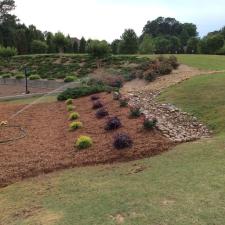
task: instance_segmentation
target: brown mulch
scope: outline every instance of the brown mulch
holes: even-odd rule
[[[141,118],[137,119],[132,119],[128,118],[128,108],[120,108],[117,101],[113,101],[111,95],[103,93],[101,95],[101,100],[106,106],[111,116],[118,116],[121,120],[123,126],[116,131],[110,132],[106,132],[104,129],[106,119],[96,119],[95,112],[92,108],[92,104],[90,97],[86,97],[74,100],[74,104],[81,117],[79,119],[85,126],[81,129],[71,133],[68,129],[69,121],[65,103],[61,102],[37,104],[32,106],[9,122],[11,125],[20,125],[27,131],[27,136],[23,139],[13,142],[4,144],[0,144],[0,186],[5,186],[16,181],[43,173],[48,173],[60,169],[81,166],[128,161],[138,159],[155,155],[168,150],[173,144],[157,131],[152,131],[148,132],[141,129]],[[132,138],[134,142],[132,149],[118,150],[113,148],[113,136],[120,132],[127,132]],[[93,146],[86,150],[78,151],[74,146],[75,139],[80,135],[89,135],[93,140]],[[2,104],[0,107],[0,120],[6,120],[24,106],[20,105],[10,105]],[[10,135],[17,135],[13,130]]]

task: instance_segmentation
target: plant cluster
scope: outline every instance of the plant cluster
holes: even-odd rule
[[[68,112],[72,112],[75,108],[75,106],[71,105],[67,105],[67,110]]]
[[[141,112],[140,107],[136,106],[132,106],[131,108],[130,106],[130,116],[134,118],[140,117],[141,116]]]
[[[91,138],[87,136],[81,136],[76,140],[75,144],[75,148],[76,147],[79,149],[84,149],[88,148],[92,146],[93,142]]]
[[[93,104],[92,108],[94,109],[98,109],[103,107],[103,103],[99,100],[97,100],[93,102]]]
[[[83,123],[79,121],[76,121],[72,122],[69,126],[70,130],[73,131],[83,127]]]
[[[92,101],[95,101],[100,99],[101,98],[97,95],[92,95],[91,98]]]
[[[125,97],[119,99],[120,107],[127,107],[128,105],[129,99]]]
[[[121,133],[117,134],[114,138],[114,147],[117,149],[131,148],[133,144],[133,142],[129,135],[124,133]]]
[[[98,111],[97,109],[96,116],[99,120],[100,119],[109,115],[108,111],[104,108],[100,108]]]
[[[110,130],[114,130],[120,128],[122,125],[120,119],[116,117],[112,117],[108,118],[108,119],[106,123],[105,130],[110,131]]]
[[[156,118],[151,119],[147,118],[144,118],[143,127],[148,130],[151,130],[155,128],[157,124],[157,122],[158,122]]]
[[[30,75],[29,78],[31,80],[40,80],[42,78],[40,76],[35,74],[36,75]]]
[[[70,121],[78,119],[80,116],[78,112],[73,112],[69,115],[69,119]]]

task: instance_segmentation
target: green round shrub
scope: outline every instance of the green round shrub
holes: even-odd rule
[[[18,74],[14,77],[18,80],[20,80],[25,78],[25,75],[21,74]]]
[[[11,74],[4,74],[3,73],[2,78],[10,78],[11,76]]]
[[[32,75],[28,78],[31,80],[38,80],[42,78],[38,75]]]
[[[80,116],[78,112],[72,112],[69,116],[69,120],[75,120],[79,118]]]
[[[66,76],[64,80],[65,83],[73,82],[77,79],[73,76]]]
[[[72,105],[73,103],[73,99],[67,99],[66,101],[66,105]]]
[[[91,138],[87,136],[81,136],[76,140],[75,144],[75,148],[76,147],[79,149],[85,149],[91,147],[93,143]]]
[[[74,110],[76,108],[72,105],[68,105],[67,107],[67,111],[70,112]]]
[[[71,131],[73,131],[83,127],[83,123],[78,121],[74,121],[76,122],[72,122],[69,126]]]

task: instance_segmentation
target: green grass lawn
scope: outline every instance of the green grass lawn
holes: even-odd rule
[[[225,74],[199,76],[172,87],[165,91],[160,98],[163,101],[171,102],[195,114],[213,128],[217,134],[212,138],[179,145],[167,153],[151,158],[128,163],[82,168],[77,168],[54,173],[26,180],[9,186],[0,190],[0,225],[106,225],[115,225],[119,224],[130,225],[225,225],[225,196],[224,192],[225,176],[225,127],[224,123],[225,117]]]

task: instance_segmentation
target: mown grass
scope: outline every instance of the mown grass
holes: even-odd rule
[[[225,92],[224,88],[225,82],[225,74],[199,76],[170,88],[159,98],[164,101],[171,102],[196,115],[214,129],[217,134],[215,137],[181,145],[164,154],[151,158],[128,163],[72,169],[30,179],[9,186],[0,190],[0,224],[15,225],[50,225],[112,225],[116,224],[133,225],[224,225],[225,217],[224,211],[225,205],[224,185],[225,177],[225,151],[224,147],[225,131],[224,121],[225,117]]]

